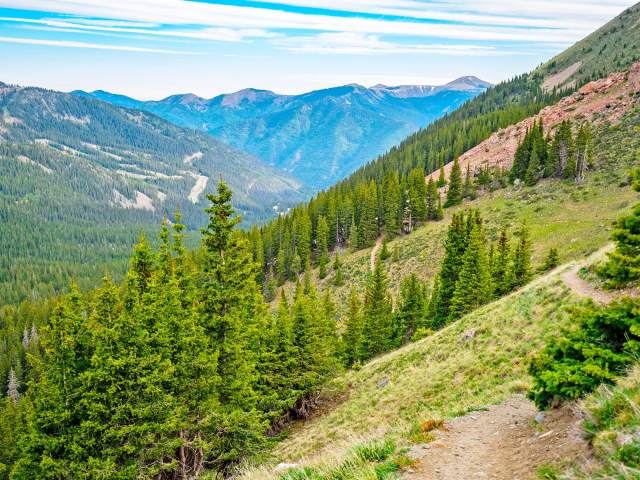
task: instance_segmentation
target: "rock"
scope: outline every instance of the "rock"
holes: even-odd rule
[[[463,340],[468,341],[474,338],[476,334],[476,330],[474,329],[470,329],[466,331],[465,331],[462,336]]]
[[[545,416],[544,412],[538,412],[534,418],[534,420],[537,422],[535,423],[541,424],[544,420]]]
[[[278,473],[280,472],[284,472],[288,470],[298,468],[300,465],[296,463],[280,463],[274,468],[274,472]]]
[[[380,389],[381,389],[388,385],[390,382],[389,378],[384,378],[377,383],[377,388]]]

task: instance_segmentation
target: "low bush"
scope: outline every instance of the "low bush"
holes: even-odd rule
[[[629,299],[625,299],[606,307],[600,307],[592,304],[576,309],[573,316],[578,328],[551,341],[531,362],[529,372],[533,378],[533,386],[528,395],[539,408],[545,408],[560,401],[577,399],[594,390],[602,383],[612,383],[640,353],[640,302]]]

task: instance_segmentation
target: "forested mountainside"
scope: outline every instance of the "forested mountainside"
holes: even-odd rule
[[[205,194],[211,191],[220,177],[225,178],[237,193],[237,205],[247,222],[265,221],[304,197],[299,182],[263,164],[259,160],[201,133],[174,126],[154,115],[113,106],[96,100],[37,88],[26,88],[1,84],[0,91],[0,217],[2,224],[12,227],[0,229],[0,249],[4,252],[0,261],[0,301],[5,304],[40,295],[50,295],[74,277],[84,286],[95,285],[107,268],[122,273],[130,247],[141,232],[156,228],[165,213],[171,217],[179,209],[189,230],[201,227],[205,218],[202,209]]]
[[[387,150],[411,133],[427,125],[444,114],[451,112],[468,100],[483,92],[490,84],[474,77],[463,77],[442,86],[389,86],[379,85],[369,88],[353,84],[291,96],[277,94],[264,90],[248,89],[207,99],[190,94],[172,96],[160,101],[139,101],[123,96],[101,91],[72,93],[93,97],[122,106],[133,107],[154,113],[176,124],[206,131],[222,141],[253,154],[267,163],[290,173],[314,190],[327,187],[351,173],[366,162]]]
[[[320,193],[309,202],[294,209],[291,214],[273,221],[262,229],[262,239],[268,247],[265,256],[265,269],[279,265],[278,256],[287,259],[286,274],[305,264],[306,246],[297,253],[297,246],[317,237],[319,217],[324,217],[329,229],[329,249],[348,244],[357,248],[371,246],[379,234],[395,235],[411,223],[436,218],[437,204],[425,209],[419,204],[427,189],[423,180],[425,176],[438,171],[497,132],[536,114],[545,107],[570,94],[601,73],[607,75],[619,70],[628,69],[640,55],[640,42],[632,40],[637,38],[640,19],[640,8],[637,4],[577,44],[532,72],[494,86],[456,110],[409,137],[388,152],[360,169],[343,181]],[[564,71],[561,82],[557,77],[558,69],[578,56],[581,51],[586,52],[579,67]],[[487,176],[478,169],[469,172],[471,177],[487,180]],[[444,186],[444,171],[442,179],[434,183],[439,187]],[[495,176],[500,176],[499,169],[492,168]]]

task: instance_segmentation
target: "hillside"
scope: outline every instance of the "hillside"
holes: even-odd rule
[[[259,160],[203,134],[177,127],[151,114],[120,108],[92,99],[36,88],[25,88],[0,84],[0,214],[3,224],[13,227],[0,230],[0,248],[4,253],[0,262],[0,303],[18,301],[28,296],[52,293],[75,277],[82,285],[94,285],[103,273],[106,264],[121,274],[131,245],[141,231],[155,230],[164,214],[171,216],[179,208],[188,227],[195,230],[204,222],[203,204],[204,194],[213,191],[218,177],[224,177],[237,193],[237,205],[249,223],[264,221],[304,198],[300,183],[262,164]]]
[[[172,96],[160,101],[141,101],[103,91],[73,93],[84,96],[90,96],[118,105],[149,111],[176,124],[206,131],[220,140],[256,155],[267,163],[290,173],[314,190],[326,187],[342,179],[369,160],[382,153],[414,131],[424,127],[444,114],[454,110],[467,100],[484,91],[490,84],[474,77],[463,77],[442,86],[392,86],[378,85],[368,88],[353,84],[291,96],[277,94],[264,90],[248,89],[207,99],[190,94]]]

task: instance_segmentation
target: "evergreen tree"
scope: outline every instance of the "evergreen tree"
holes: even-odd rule
[[[345,331],[342,338],[344,356],[344,360],[347,367],[353,366],[361,357],[361,348],[364,325],[364,321],[361,310],[361,303],[354,286],[352,287],[349,298],[347,316],[345,327]]]
[[[435,183],[430,176],[427,187],[426,205],[427,213],[427,220],[438,220],[439,215],[440,201],[440,196],[437,188]]]
[[[425,176],[423,170],[416,168],[410,171],[408,182],[409,190],[409,203],[412,213],[414,222],[424,221],[427,217],[426,192]]]
[[[544,271],[549,271],[555,268],[559,265],[559,257],[558,252],[556,248],[551,248],[549,251],[547,258],[546,258],[541,270]]]
[[[328,226],[324,216],[320,216],[318,220],[317,233],[317,250],[319,270],[319,277],[322,279],[326,277],[327,273],[327,266],[329,262],[328,243]]]
[[[576,166],[575,171],[575,178],[576,182],[581,183],[584,179],[586,172],[591,161],[591,133],[588,124],[583,124],[577,133],[575,145],[575,162]]]
[[[624,286],[632,282],[637,282],[640,278],[640,203],[633,208],[632,214],[623,216],[617,219],[614,225],[612,236],[616,246],[614,251],[608,254],[609,259],[603,266],[598,268],[597,271],[600,275],[606,278],[609,286],[616,288]],[[633,189],[640,192],[640,170],[636,170],[633,174],[634,180]]]
[[[394,338],[396,347],[408,342],[418,328],[426,325],[426,303],[424,286],[413,272],[403,280],[400,290],[400,304],[394,315]]]
[[[342,269],[342,263],[338,252],[336,252],[333,265],[334,275],[333,284],[336,286],[342,286],[344,282],[343,278]]]
[[[531,186],[535,185],[541,177],[541,165],[539,153],[538,154],[539,143],[533,143],[524,180],[526,185]]]
[[[234,211],[231,205],[231,192],[224,182],[219,182],[217,195],[208,194],[211,206],[206,209],[210,219],[207,226],[203,231],[202,245],[204,257],[203,274],[201,282],[200,314],[207,333],[218,351],[218,361],[217,374],[220,378],[219,393],[221,411],[218,421],[219,436],[218,455],[212,461],[218,470],[225,470],[242,455],[250,453],[261,444],[264,425],[256,409],[257,401],[254,386],[257,380],[256,365],[256,353],[252,346],[260,327],[259,322],[264,316],[264,308],[256,281],[256,267],[252,260],[246,240],[234,230],[240,219],[234,216]]]
[[[509,239],[506,227],[504,227],[501,232],[500,236],[498,240],[492,268],[492,279],[495,290],[495,295],[499,297],[511,291],[513,279],[512,280],[511,254]]]
[[[440,188],[446,186],[446,179],[445,174],[444,167],[445,166],[441,165],[439,171],[439,178],[437,182],[437,187]]]
[[[386,351],[391,347],[392,341],[392,306],[387,284],[387,278],[379,258],[375,264],[374,270],[370,275],[367,284],[363,311],[365,320],[364,322],[362,348],[362,360],[367,359]]]
[[[523,224],[517,235],[518,239],[513,257],[513,286],[518,287],[527,283],[531,277],[531,244],[526,226]]]
[[[462,194],[463,196],[462,185],[461,171],[457,157],[454,161],[450,176],[449,182],[449,186],[447,192],[447,197],[446,201],[444,205],[445,208],[457,205],[462,203]]]
[[[387,237],[384,237],[382,243],[382,247],[380,253],[380,260],[384,261],[391,257],[391,253],[388,248],[388,242],[386,238]]]
[[[444,325],[449,316],[449,310],[461,267],[461,262],[466,246],[466,238],[467,236],[464,215],[463,213],[458,213],[453,215],[451,223],[448,229],[447,236],[445,243],[445,252],[440,271],[438,275],[438,289],[434,288],[430,304],[430,316],[434,327],[438,328]]]
[[[456,319],[484,304],[490,299],[493,291],[486,248],[486,240],[482,226],[475,223],[469,237],[468,245],[461,260],[462,264],[451,302],[449,318]]]
[[[474,199],[476,198],[476,191],[475,184],[470,167],[468,163],[465,178],[463,188],[463,198]]]
[[[392,236],[397,234],[400,229],[401,207],[401,197],[400,186],[397,174],[395,172],[391,172],[385,177],[383,189],[384,193],[383,199],[384,205],[384,230],[387,235]]]

